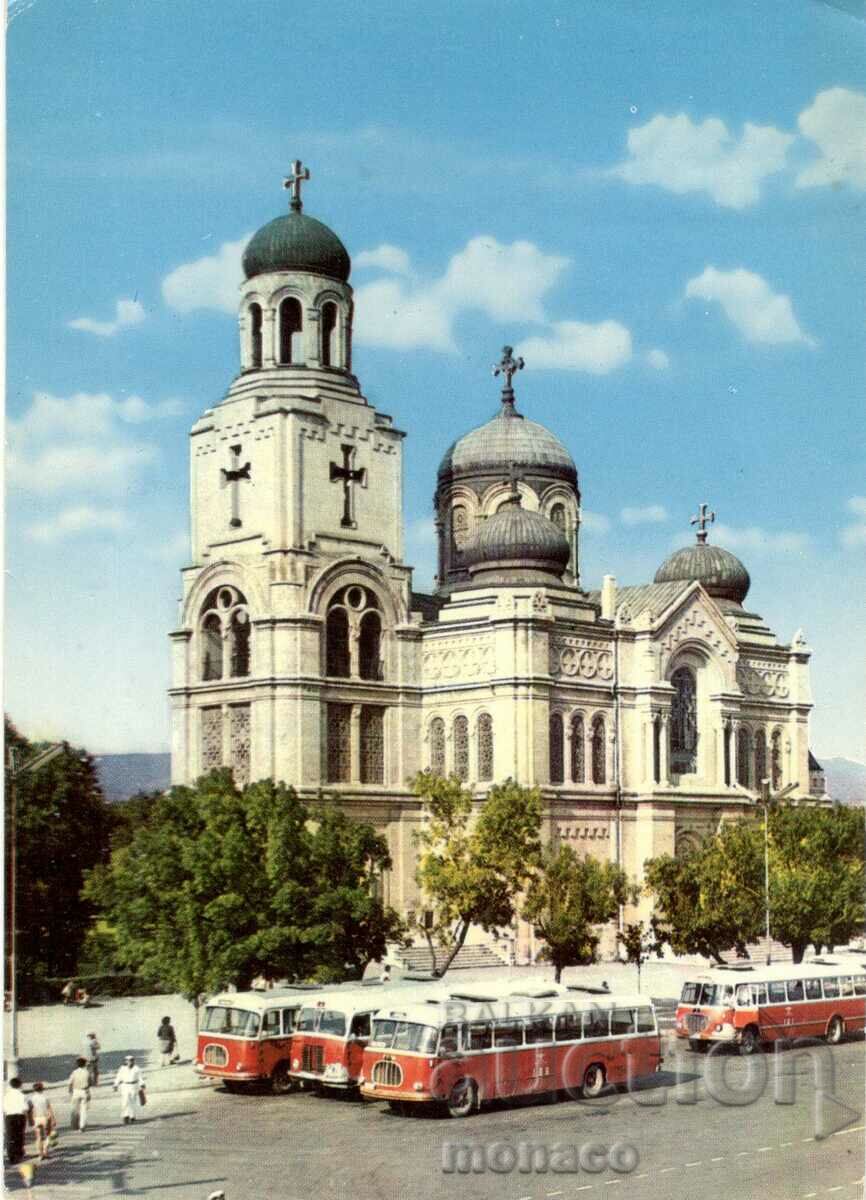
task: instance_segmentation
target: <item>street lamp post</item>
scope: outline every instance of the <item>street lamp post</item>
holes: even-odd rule
[[[769,852],[768,829],[768,813],[770,804],[786,797],[797,789],[799,784],[795,782],[789,785],[775,794],[771,793],[771,782],[770,778],[763,778],[760,784],[760,793],[755,799],[755,803],[762,805],[764,816],[764,884],[765,926],[767,947],[766,954],[766,964],[771,965],[770,905],[769,892]]]

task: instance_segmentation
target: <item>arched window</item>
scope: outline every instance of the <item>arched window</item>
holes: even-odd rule
[[[279,360],[282,365],[298,364],[303,359],[301,342],[302,320],[301,304],[296,297],[288,297],[281,302],[279,309],[279,326],[280,348]]]
[[[751,739],[749,730],[745,727],[740,727],[737,736],[737,782],[747,788],[750,784]]]
[[[564,737],[563,720],[560,713],[551,713],[549,723],[549,775],[551,784],[562,784],[564,780],[564,748],[563,743]]]
[[[257,303],[253,303],[249,306],[250,346],[250,366],[259,369],[262,365],[262,307]]]
[[[214,613],[205,617],[202,623],[202,661],[201,676],[203,681],[216,680],[222,678],[222,637],[220,617]]]
[[[359,649],[359,674],[362,679],[380,680],[382,676],[381,661],[381,619],[377,611],[367,611],[361,619],[360,626]]]
[[[782,737],[781,730],[777,729],[773,731],[771,739],[771,779],[773,790],[779,789],[782,785],[783,776],[782,769]]]
[[[454,749],[454,773],[461,782],[469,779],[469,753],[468,720],[465,716],[459,716],[454,719],[453,727]]]
[[[585,783],[585,730],[584,719],[581,714],[575,714],[571,721],[571,780],[575,783]]]
[[[338,314],[337,305],[332,302],[327,302],[322,307],[320,317],[320,328],[321,344],[320,357],[322,366],[329,367],[337,365],[336,361],[337,353],[336,341],[337,319]]]
[[[755,732],[754,743],[754,759],[755,773],[754,780],[756,788],[760,787],[761,783],[767,776],[767,750],[765,733],[762,729]]]
[[[438,717],[432,720],[430,726],[430,766],[433,773],[444,777],[446,770],[446,752],[445,723],[442,718]]]
[[[351,705],[330,703],[326,707],[326,776],[327,782],[336,783],[349,782],[351,775]]]
[[[455,558],[459,559],[463,549],[469,537],[469,518],[466,506],[458,504],[451,509],[451,525],[452,547]]]
[[[335,606],[328,611],[326,626],[326,676],[348,678],[350,673],[349,624],[348,616],[344,608]]]
[[[671,756],[671,771],[676,774],[693,774],[697,768],[697,712],[695,676],[688,667],[679,667],[671,676],[671,683],[675,690],[671,705],[671,729],[670,734]]]
[[[235,609],[232,614],[230,628],[230,676],[235,677],[242,677],[250,674],[250,625],[248,613],[243,609]]]
[[[478,766],[477,777],[479,781],[491,781],[493,777],[493,727],[492,718],[488,713],[483,713],[478,717],[477,726],[477,746]]]
[[[603,717],[598,716],[593,720],[592,729],[592,780],[594,784],[604,784],[606,780],[606,757],[605,734],[605,723]]]
[[[384,782],[384,711],[381,707],[362,706],[360,717],[360,757],[361,783],[380,784]]]
[[[563,533],[567,533],[567,522],[565,506],[560,503],[555,503],[550,511],[550,521],[559,528]]]

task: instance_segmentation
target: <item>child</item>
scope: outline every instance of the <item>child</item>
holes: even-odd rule
[[[49,1139],[56,1125],[55,1115],[51,1104],[44,1092],[44,1086],[42,1082],[36,1082],[33,1087],[31,1100],[33,1124],[35,1129],[37,1155],[41,1161],[49,1156]]]

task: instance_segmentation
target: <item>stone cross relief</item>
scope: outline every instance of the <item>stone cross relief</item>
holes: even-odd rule
[[[221,468],[222,482],[221,487],[231,486],[231,515],[229,524],[233,528],[241,527],[239,484],[241,480],[251,481],[251,463],[247,462],[241,466],[240,457],[242,448],[240,444],[229,446],[231,458],[231,464],[229,468]]]
[[[366,468],[354,469],[353,464],[355,453],[355,448],[348,445],[341,445],[343,460],[342,466],[331,461],[330,466],[330,482],[343,481],[343,512],[341,520],[342,528],[355,528],[354,484],[366,485]]]

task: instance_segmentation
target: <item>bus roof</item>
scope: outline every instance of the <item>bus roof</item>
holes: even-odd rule
[[[302,1004],[307,996],[322,992],[322,985],[314,984],[300,984],[296,985],[288,985],[263,991],[257,990],[221,993],[208,997],[205,1006],[235,1007],[258,1011],[273,1007],[287,1007]]]
[[[392,980],[385,984],[333,990],[329,988],[310,995],[302,1006],[308,1008],[326,1008],[347,1013],[375,1012],[387,1003],[413,1003],[447,996],[447,991],[439,979],[427,982]]]
[[[541,1016],[590,1010],[633,1007],[652,1008],[652,1002],[648,997],[635,994],[614,994],[590,995],[567,991],[555,996],[542,998],[517,995],[485,1000],[451,995],[418,1003],[401,1004],[394,1002],[378,1010],[375,1015],[377,1019],[393,1019],[437,1027],[452,1023]]]
[[[687,977],[686,982],[732,983],[774,981],[801,978],[830,977],[842,974],[851,974],[860,971],[866,971],[866,955],[855,956],[825,957],[808,960],[799,964],[788,963],[762,964],[739,963],[730,967],[714,967]]]

